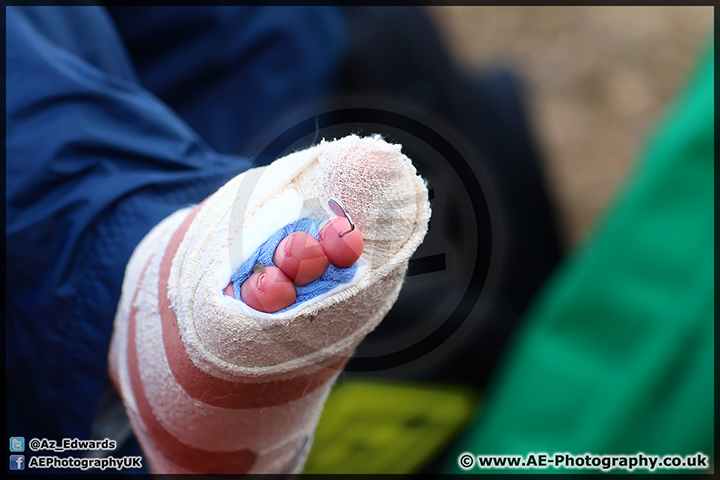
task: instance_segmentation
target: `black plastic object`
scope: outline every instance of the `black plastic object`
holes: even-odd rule
[[[408,276],[398,301],[380,326],[366,338],[345,370],[350,374],[461,382],[484,387],[524,311],[563,255],[553,203],[546,187],[541,157],[531,132],[519,78],[508,69],[492,69],[470,78],[455,64],[424,7],[347,7],[346,12],[349,27],[348,50],[341,76],[341,94],[403,104],[448,127],[452,134],[436,132],[460,152],[456,158],[466,166],[453,165],[428,137],[413,138],[426,133],[412,128],[391,132],[386,139],[403,142],[404,150],[429,182],[433,215],[426,240],[410,262]],[[357,117],[349,110],[337,117],[336,124],[352,125]],[[439,333],[424,349],[416,345]],[[450,318],[459,309],[465,318]]]

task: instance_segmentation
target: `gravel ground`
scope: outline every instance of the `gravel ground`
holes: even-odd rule
[[[456,7],[441,6],[430,8],[456,59],[470,72],[500,64],[512,66],[526,83],[533,125],[547,162],[548,178],[558,207],[567,245],[574,246],[589,234],[623,184],[641,152],[649,130],[662,116],[664,111],[686,80],[702,49],[707,44],[713,28],[713,7]]]

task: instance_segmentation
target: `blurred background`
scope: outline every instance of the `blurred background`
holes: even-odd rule
[[[637,157],[648,132],[686,80],[708,38],[713,22],[713,6],[628,7],[624,6],[576,7],[434,6],[429,9],[453,56],[468,71],[480,71],[500,65],[509,66],[521,76],[528,91],[527,100],[531,120],[546,161],[547,177],[560,214],[561,233],[569,246],[575,246],[591,232],[592,227],[618,190]]]
[[[243,155],[259,166],[325,138],[377,133],[402,146],[428,184],[433,213],[427,237],[412,258],[400,297],[381,325],[362,342],[330,393],[310,450],[304,473],[433,473],[457,469],[458,448],[481,453],[574,450],[634,453],[650,444],[659,453],[693,453],[712,445],[714,271],[713,224],[714,112],[709,110],[712,57],[713,7],[257,7],[116,7],[92,14],[102,29],[87,28],[82,9],[58,10],[54,16],[31,10],[45,36],[59,27],[85,56],[93,52],[95,37],[123,42],[142,87],[158,97],[159,124],[173,124],[176,112],[216,153]],[[82,267],[66,289],[88,304],[85,316],[56,306],[30,279],[22,286],[36,296],[13,295],[16,338],[59,344],[54,337],[64,324],[88,322],[84,340],[102,361],[78,354],[60,366],[74,377],[61,388],[74,392],[48,404],[41,381],[58,383],[41,359],[17,341],[13,381],[22,387],[6,417],[20,423],[19,410],[39,429],[89,428],[88,412],[97,402],[114,311],[106,298],[73,286],[90,284]],[[636,193],[623,222],[605,222],[600,242],[595,232],[625,187]],[[24,212],[16,208],[15,248],[37,261],[26,240]],[[62,243],[65,237],[41,221],[26,234]],[[687,97],[676,101],[698,66],[702,51],[708,52],[700,80]],[[116,255],[116,272],[102,268],[118,296],[126,257]],[[26,317],[53,321],[25,335]],[[675,103],[673,128],[655,130]],[[165,202],[152,214],[163,219],[176,205]],[[58,129],[58,143],[74,139],[77,131]],[[109,405],[123,409],[111,385]],[[60,312],[65,320],[31,311]],[[144,225],[136,225],[135,238],[142,238]],[[47,154],[49,171],[60,170]],[[528,340],[511,352],[511,341]],[[651,132],[655,148],[645,151]],[[51,287],[56,275],[42,275]],[[80,374],[94,386],[85,390]],[[55,411],[73,411],[61,420]],[[97,282],[103,296],[111,290]],[[30,197],[18,187],[17,198]]]
[[[399,143],[429,183],[433,213],[430,231],[413,258],[400,298],[379,327],[362,343],[326,402],[305,473],[432,473],[451,470],[459,451],[493,446],[492,434],[504,431],[503,422],[514,416],[534,422],[533,411],[547,412],[569,401],[577,412],[592,408],[593,398],[581,397],[593,388],[575,380],[583,376],[599,385],[607,380],[602,370],[623,347],[622,334],[613,330],[611,318],[620,319],[632,334],[633,312],[649,319],[644,328],[659,329],[689,321],[684,315],[653,319],[653,300],[644,293],[660,286],[648,273],[668,257],[674,262],[672,243],[682,245],[682,238],[648,243],[655,253],[647,256],[654,268],[629,269],[628,298],[617,295],[608,300],[584,283],[579,310],[556,315],[587,335],[546,337],[545,351],[532,350],[556,384],[546,390],[541,379],[533,387],[544,393],[536,400],[524,397],[523,382],[532,383],[531,366],[514,377],[517,397],[505,398],[504,417],[492,411],[492,428],[483,426],[486,399],[496,396],[498,371],[534,346],[510,353],[508,345],[554,315],[532,315],[531,309],[559,267],[585,243],[628,183],[652,133],[689,80],[709,42],[713,24],[713,7],[433,7],[424,10],[432,27],[414,12],[382,7],[349,9],[350,53],[343,75],[345,92],[369,94],[369,98],[392,98],[449,122],[460,137],[447,138],[456,145],[466,143],[475,154],[465,158],[480,180],[481,188],[474,190],[458,182],[445,182],[433,165],[447,172],[454,169],[416,139],[428,137],[417,130],[412,136],[400,129],[378,129]],[[529,451],[551,438],[570,449],[581,448],[578,437],[604,438],[609,451],[643,445],[651,435],[636,423],[626,445],[614,438],[619,423],[603,421],[601,412],[584,429],[546,421],[534,444],[524,427],[509,428],[507,451]],[[605,399],[630,412],[635,408],[663,411],[665,399],[630,382],[608,387]],[[407,348],[399,368],[390,368],[395,357],[378,355],[374,363],[362,358],[395,348],[414,336],[420,324],[427,333],[451,332],[433,344],[428,354]],[[565,392],[561,379],[566,365],[555,355],[565,350],[552,342],[565,340],[570,348],[586,348]],[[459,304],[474,303],[458,323],[437,305],[462,291],[466,284],[470,288]],[[474,254],[490,256],[490,264],[478,262],[488,280],[468,279],[459,258],[471,263]],[[617,274],[595,269],[586,273],[594,286],[616,285]],[[660,189],[649,205],[682,204],[684,198]],[[414,273],[414,265],[444,252],[440,268]],[[462,191],[488,208],[489,216],[474,218]],[[351,115],[334,123],[358,126],[367,134],[378,125],[358,123]],[[621,262],[622,248],[616,245],[599,262]],[[631,370],[652,359],[641,354],[620,368]],[[573,279],[549,292],[561,298]],[[640,229],[624,237],[632,243],[647,233]],[[474,285],[484,293],[478,299],[466,294]],[[321,137],[344,132],[320,128]],[[604,334],[605,351],[592,339]],[[681,379],[695,370],[667,375]],[[676,305],[689,306],[689,300],[678,297]],[[505,256],[492,268],[501,247]],[[474,225],[477,230],[463,229],[457,225]]]

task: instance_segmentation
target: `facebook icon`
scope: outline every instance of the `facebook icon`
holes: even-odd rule
[[[24,470],[25,466],[25,462],[24,455],[10,455],[10,463],[9,468],[12,470]]]

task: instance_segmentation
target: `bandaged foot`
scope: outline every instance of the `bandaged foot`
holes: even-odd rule
[[[302,150],[237,176],[197,206],[179,210],[158,224],[138,245],[127,267],[109,355],[110,375],[123,400],[130,422],[153,473],[296,473],[302,470],[325,399],[333,382],[361,340],[377,326],[397,298],[410,258],[425,236],[430,215],[427,187],[399,146],[388,144],[378,137],[359,138],[355,135]],[[344,206],[356,228],[348,233],[350,223],[331,209],[327,201],[332,198]],[[283,290],[270,300],[259,296],[269,290]],[[243,284],[256,291],[243,295]]]

